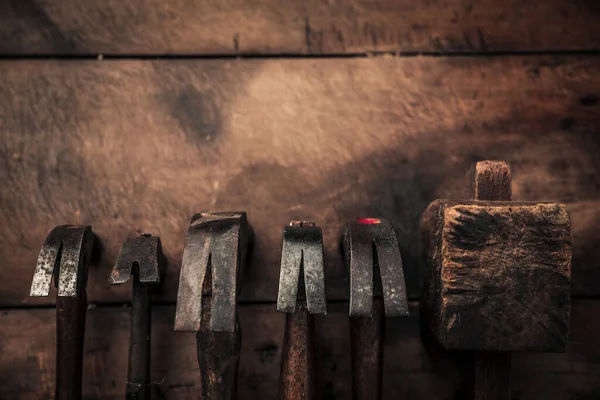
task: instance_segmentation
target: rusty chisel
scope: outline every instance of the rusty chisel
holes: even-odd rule
[[[128,380],[126,388],[126,398],[132,400],[147,400],[151,398],[150,383],[151,306],[150,301],[150,290],[149,285],[158,283],[160,279],[160,271],[163,267],[164,261],[160,239],[149,234],[141,233],[126,239],[122,246],[109,280],[110,285],[122,284],[128,281],[133,274],[132,289],[131,329],[129,351]]]
[[[401,256],[395,232],[388,220],[375,218],[358,218],[349,222],[343,237],[344,258],[350,275],[350,310],[353,400],[376,400],[381,399],[383,353],[385,335],[385,317],[408,317],[408,305]]]
[[[286,313],[286,323],[280,376],[279,399],[286,400],[314,399],[313,368],[314,349],[313,338],[313,314],[326,314],[326,304],[324,270],[323,241],[321,229],[312,222],[292,221],[283,231],[281,264],[277,306],[278,311]]]
[[[82,368],[86,310],[87,306],[86,289],[88,270],[94,246],[94,239],[91,227],[87,226],[64,225],[56,227],[51,231],[41,249],[34,274],[30,292],[30,296],[49,296],[52,277],[58,290],[56,302],[57,318],[57,331],[56,378],[55,399],[60,400],[69,400],[82,399]]]
[[[197,331],[197,347],[202,389],[202,399],[213,400],[233,400],[236,396],[236,384],[241,344],[241,333],[236,305],[239,288],[251,237],[251,230],[248,224],[245,212],[206,212],[193,216],[186,237],[180,276],[175,323],[175,331]]]

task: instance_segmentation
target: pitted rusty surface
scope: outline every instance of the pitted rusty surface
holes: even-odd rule
[[[158,283],[160,280],[160,271],[163,260],[162,248],[160,238],[149,234],[142,233],[126,239],[122,246],[109,279],[109,284],[121,284],[127,282],[132,275],[134,266],[137,266],[137,275],[140,282],[147,283]]]
[[[56,227],[48,236],[40,251],[38,258],[36,267],[33,278],[30,292],[30,296],[48,296],[55,267],[59,267],[56,264],[60,262],[60,255],[62,251],[62,237],[59,235],[61,227]]]
[[[313,222],[292,221],[288,226],[284,228],[282,244],[282,252],[277,307],[279,312],[293,313],[298,299],[305,299],[308,310],[311,314],[326,314],[326,303],[324,269],[323,240],[321,228],[317,227]]]
[[[58,291],[58,296],[65,297],[76,297],[78,288],[85,288],[87,281],[88,265],[90,261],[93,244],[93,234],[90,226],[65,225],[56,227],[51,231],[41,249],[31,285],[30,296],[48,296],[53,275]]]
[[[180,275],[175,324],[175,331],[200,331],[201,327],[203,286],[209,275],[212,282],[212,290],[208,295],[212,296],[212,304],[210,330],[217,332],[233,332],[235,328],[236,304],[239,281],[243,272],[249,239],[249,230],[245,212],[224,212],[222,213],[204,213],[195,215],[192,219],[187,233]]]
[[[408,316],[408,303],[401,256],[396,235],[390,223],[386,219],[360,218],[349,222],[344,235],[344,254],[350,277],[350,309],[349,313],[351,317],[372,317],[373,301],[374,296],[383,297],[386,317],[393,317]],[[374,275],[379,272],[379,277]]]

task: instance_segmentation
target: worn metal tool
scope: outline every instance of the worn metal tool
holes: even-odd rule
[[[533,351],[556,352],[564,351],[568,338],[570,313],[571,237],[569,217],[565,205],[537,202],[511,202],[511,170],[507,163],[500,161],[483,161],[476,164],[469,174],[468,186],[473,200],[436,200],[425,211],[421,222],[423,287],[421,299],[421,316],[427,335],[432,335],[444,350],[469,351],[470,369],[464,392],[466,400],[510,400],[510,368],[512,351]]]
[[[110,285],[122,284],[128,281],[133,274],[132,289],[132,300],[128,374],[128,380],[126,388],[126,399],[133,399],[146,400],[151,398],[150,381],[150,360],[151,326],[150,284],[154,284],[160,282],[160,271],[163,267],[164,259],[160,239],[149,234],[141,233],[126,239],[122,246],[109,280]]]
[[[241,344],[241,333],[236,306],[237,296],[251,238],[251,230],[248,224],[245,212],[208,212],[194,215],[192,219],[187,233],[180,276],[175,323],[175,331],[197,331],[197,347],[203,399],[224,399],[230,400],[236,398],[236,384]]]
[[[82,226],[66,225],[56,227],[51,231],[41,249],[34,274],[30,292],[30,296],[49,296],[52,277],[58,290],[58,295],[56,300],[57,320],[57,337],[56,378],[55,399],[60,400],[82,399],[82,368],[86,310],[87,306],[86,289],[88,270],[94,245],[94,240],[91,226]]]
[[[326,314],[326,304],[322,231],[314,222],[292,221],[283,231],[281,264],[277,306],[277,311],[286,313],[286,320],[280,378],[279,398],[287,400],[314,399],[313,368],[314,351],[313,336],[313,314]]]
[[[386,219],[370,218],[358,218],[349,222],[343,238],[344,258],[350,274],[350,309],[353,399],[360,400],[381,400],[383,352],[385,336],[385,317],[406,317],[409,313],[401,256],[396,235],[390,223]]]

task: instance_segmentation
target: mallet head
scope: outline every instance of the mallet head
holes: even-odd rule
[[[571,235],[569,215],[564,205],[538,202],[511,202],[511,174],[509,165],[501,161],[482,161],[472,168],[469,178],[470,194],[478,200],[436,200],[425,211],[421,220],[423,291],[421,302],[422,317],[426,326],[444,349],[454,350],[524,351],[564,352],[569,332],[571,268]]]

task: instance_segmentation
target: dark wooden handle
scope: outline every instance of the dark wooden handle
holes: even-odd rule
[[[385,333],[385,319],[383,299],[379,298],[373,298],[373,314],[371,318],[350,318],[351,333],[352,371],[352,387],[354,400],[381,400],[382,386],[383,352]]]
[[[203,297],[201,330],[197,334],[197,343],[198,357],[201,379],[202,400],[235,400],[237,391],[237,376],[241,346],[241,332],[237,315],[236,316],[236,327],[234,332],[210,332],[210,318],[211,300],[209,296]]]
[[[56,305],[57,309],[57,332],[56,379],[56,400],[77,400],[82,398],[82,372],[84,337],[87,300],[85,289],[78,289],[76,297],[57,297]]]
[[[511,359],[511,354],[507,352],[492,352],[480,351],[473,354],[473,365],[469,375],[469,384],[468,399],[479,400],[508,400],[511,398],[510,381]]]
[[[313,366],[314,354],[313,331],[314,328],[313,317],[309,312],[304,302],[298,301],[296,305],[296,309],[294,313],[286,314],[286,325],[284,337],[279,390],[279,399],[287,400],[314,399],[314,385]]]
[[[151,316],[150,295],[148,286],[140,282],[137,276],[133,276],[131,321],[130,334],[128,377],[126,393],[126,398],[130,400],[146,400],[150,399],[150,370]]]
[[[472,363],[467,380],[467,400],[510,400],[511,396],[510,380],[511,354],[504,352],[491,352],[484,351],[472,353]],[[468,194],[476,200],[503,201],[510,201],[512,196],[512,174],[508,164],[500,161],[484,161],[475,164],[468,174],[467,180]]]

